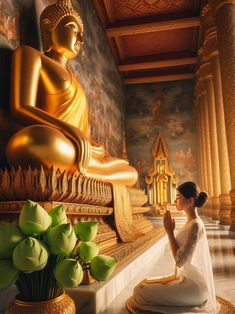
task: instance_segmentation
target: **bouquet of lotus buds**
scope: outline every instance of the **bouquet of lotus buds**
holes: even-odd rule
[[[106,280],[113,271],[116,264],[116,260],[110,256],[98,255],[99,247],[97,243],[92,242],[96,236],[98,227],[98,222],[80,222],[73,226],[67,222],[66,214],[62,206],[58,206],[48,212],[35,202],[28,200],[22,209],[19,218],[19,225],[4,222],[0,222],[0,288],[5,288],[15,283],[19,291],[18,299],[24,301],[40,301],[49,300],[55,298],[63,293],[64,288],[73,288],[78,286],[82,282],[85,269],[89,269],[91,274],[96,280],[101,281]]]

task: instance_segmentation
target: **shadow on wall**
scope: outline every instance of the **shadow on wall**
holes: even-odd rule
[[[1,68],[0,75],[0,131],[0,167],[7,166],[7,163],[5,157],[5,148],[8,141],[12,133],[12,127],[11,122],[9,118],[10,106],[10,80],[11,62],[12,50],[5,48],[0,48],[0,70]]]
[[[2,0],[0,3],[0,77],[0,167],[8,166],[5,155],[5,150],[7,143],[10,138],[19,128],[10,118],[10,92],[11,70],[11,59],[13,50],[20,45],[28,45],[37,49],[39,46],[39,42],[35,14],[34,1],[17,0],[19,1],[9,0]]]

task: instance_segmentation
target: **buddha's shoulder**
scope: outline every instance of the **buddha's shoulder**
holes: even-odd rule
[[[37,57],[39,58],[43,57],[43,54],[38,50],[30,46],[29,46],[24,45],[20,46],[14,50],[14,54],[16,55],[31,56]]]

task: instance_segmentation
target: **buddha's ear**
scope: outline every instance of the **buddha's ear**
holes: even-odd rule
[[[51,49],[51,23],[49,19],[44,19],[42,22],[41,26],[42,38],[43,48],[45,52],[49,52]]]

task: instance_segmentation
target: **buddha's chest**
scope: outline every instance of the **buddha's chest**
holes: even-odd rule
[[[42,65],[42,68],[40,74],[39,83],[38,94],[49,95],[57,94],[62,92],[66,90],[71,87],[72,80],[72,76],[68,70],[58,63],[52,60],[48,61],[44,61]]]
[[[71,100],[75,92],[78,83],[69,71],[58,64],[54,62],[50,62],[46,66],[44,65],[40,74],[39,84],[37,96],[37,103],[39,108],[53,114],[58,111],[58,108],[61,108],[61,104],[63,107],[71,105]]]

